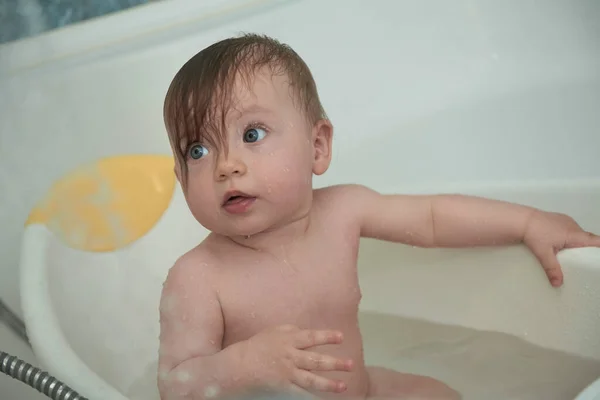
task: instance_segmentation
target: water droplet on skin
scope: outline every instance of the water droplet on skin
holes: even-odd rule
[[[204,392],[206,398],[212,398],[216,397],[219,393],[220,392],[220,388],[216,385],[211,385],[207,386]]]
[[[215,385],[208,385],[204,391],[204,396],[209,399],[214,397],[218,396],[221,391],[221,387],[220,389],[219,386]]]
[[[290,168],[286,167],[282,170],[285,172],[289,172],[288,173],[290,172]]]
[[[251,312],[250,315],[252,319],[255,319],[256,317],[256,313],[255,312]]]
[[[211,345],[215,345],[217,343],[213,340],[209,340],[209,341]]]
[[[246,235],[245,237],[246,239],[250,239],[251,236],[250,235]]]
[[[160,368],[159,371],[158,376],[160,380],[164,380],[163,381],[167,379],[169,375],[168,370],[165,368]]]
[[[186,386],[180,386],[176,392],[179,396],[184,397],[188,397],[191,391],[191,387],[188,385],[184,385]]]
[[[183,383],[187,382],[191,380],[191,375],[188,371],[184,370],[180,371],[178,371],[176,375],[176,379],[180,382]]]

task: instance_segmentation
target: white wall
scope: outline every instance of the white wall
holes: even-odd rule
[[[168,31],[160,31],[74,56],[61,56],[67,41],[81,38],[86,29],[84,25],[0,49],[0,296],[20,313],[17,280],[19,240],[26,214],[52,181],[77,164],[94,157],[123,152],[168,152],[161,116],[163,96],[171,77],[189,57],[214,41],[244,30],[270,34],[292,45],[313,69],[325,105],[336,127],[336,149],[354,168],[331,167],[336,180],[366,180],[368,176],[402,179],[408,184],[426,181],[512,179],[522,173],[527,179],[600,175],[600,159],[594,155],[600,146],[599,118],[579,107],[563,109],[563,105],[578,101],[583,108],[600,106],[598,91],[600,84],[600,3],[590,0],[548,0],[541,2],[518,0],[414,0],[341,1],[295,0],[235,20],[181,24]],[[546,125],[529,120],[530,130],[524,131],[517,121],[512,124],[496,112],[497,120],[479,120],[480,131],[469,124],[473,115],[485,116],[500,107],[507,119],[515,115],[510,104],[515,97],[524,101]],[[375,162],[378,136],[394,131],[397,135],[402,169],[390,170]],[[106,18],[93,26],[113,33],[127,25],[126,20]],[[556,121],[573,121],[573,126],[556,126]],[[140,23],[134,10],[125,15]],[[332,178],[323,177],[318,184],[329,183]],[[518,118],[528,117],[525,109]]]

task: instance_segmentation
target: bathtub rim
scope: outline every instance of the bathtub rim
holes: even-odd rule
[[[0,76],[14,77],[33,71],[44,70],[49,67],[62,66],[68,61],[75,59],[93,60],[93,56],[107,51],[111,52],[128,43],[161,35],[165,32],[174,32],[175,38],[180,36],[182,27],[192,31],[209,26],[217,21],[229,22],[248,15],[299,0],[231,0],[223,4],[216,2],[206,5],[194,0],[171,0],[179,3],[179,8],[162,2],[143,3],[124,9],[66,25],[0,44],[0,57],[5,54],[10,60],[4,65],[0,63]],[[52,53],[39,51],[44,48],[52,48]]]
[[[47,275],[47,265],[43,258],[49,238],[52,233],[45,225],[32,224],[25,227],[22,239],[19,267],[21,300],[24,320],[32,349],[41,366],[57,378],[61,380],[86,397],[98,397],[108,400],[128,400],[125,396],[103,379],[86,364],[71,347],[65,338],[59,323],[52,311]],[[488,192],[506,191],[511,192],[535,187],[539,189],[587,187],[595,187],[600,194],[600,178],[583,178],[579,179],[544,180],[536,181],[471,182],[460,184],[428,185],[405,187],[402,193],[448,193],[481,194]],[[564,250],[562,256],[573,259],[600,260],[600,251],[591,251],[585,248]],[[581,391],[574,400],[600,400],[600,377]],[[401,185],[394,185],[397,189]]]
[[[417,194],[447,194],[451,193],[471,195],[473,193],[479,193],[494,192],[504,191],[508,193],[526,190],[531,190],[532,187],[537,189],[546,190],[554,188],[583,188],[596,187],[600,194],[600,176],[596,177],[563,178],[551,179],[536,179],[530,178],[521,180],[513,179],[483,180],[457,181],[433,181],[422,184],[416,184],[412,183],[406,184],[399,182],[374,186],[372,188],[382,193]]]

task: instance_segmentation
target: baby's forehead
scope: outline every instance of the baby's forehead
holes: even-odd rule
[[[284,74],[274,74],[267,71],[261,71],[248,76],[241,76],[236,79],[233,84],[231,93],[230,112],[234,114],[238,114],[250,111],[266,111],[271,110],[275,111],[292,103],[293,102],[292,93],[290,89],[289,79]]]
[[[284,74],[276,74],[264,69],[262,69],[251,74],[245,75],[238,75],[233,83],[232,96],[240,102],[255,102],[257,98],[267,100],[277,99],[281,98],[288,97],[290,86],[289,78]]]

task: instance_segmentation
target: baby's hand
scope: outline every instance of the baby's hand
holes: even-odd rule
[[[527,226],[524,238],[524,242],[541,263],[553,287],[561,286],[563,282],[563,274],[557,258],[557,253],[562,249],[593,246],[600,247],[600,237],[592,233],[584,231],[571,217],[563,214],[540,211],[538,210],[532,216]]]
[[[303,389],[307,391],[342,392],[347,389],[344,382],[333,380],[317,375],[311,371],[351,371],[353,361],[340,359],[319,353],[307,351],[306,349],[320,345],[341,343],[343,339],[341,332],[324,330],[303,330],[291,325],[284,325],[260,332],[248,340],[248,355],[247,362],[251,365],[255,365],[259,371],[257,375],[260,379],[262,384],[269,386],[281,386],[294,389]]]

